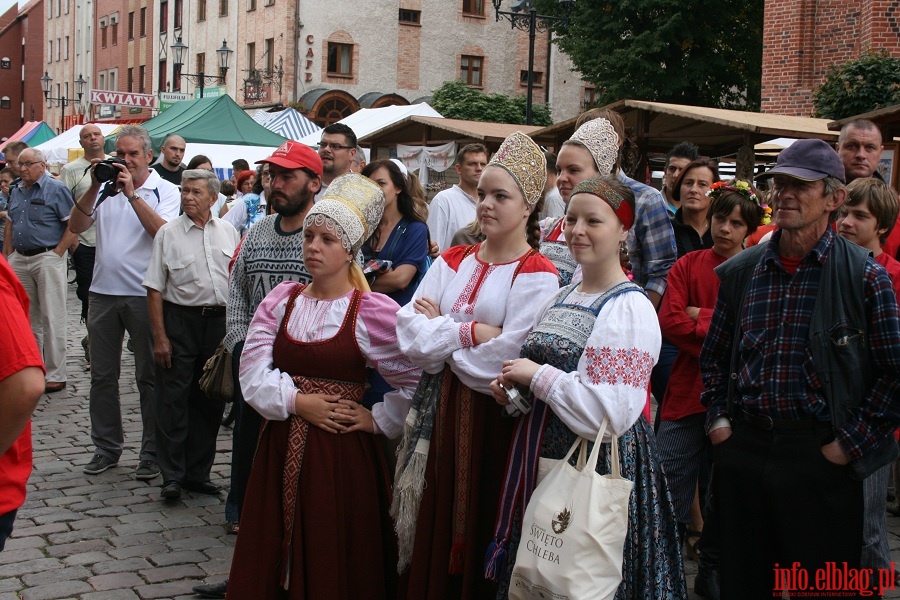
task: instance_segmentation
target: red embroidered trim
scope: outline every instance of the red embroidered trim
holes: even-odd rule
[[[650,353],[633,348],[629,349],[604,347],[600,348],[589,347],[585,350],[587,375],[592,384],[625,385],[641,389],[645,389],[649,381],[654,362],[653,358]]]

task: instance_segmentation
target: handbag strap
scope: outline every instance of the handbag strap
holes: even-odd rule
[[[608,417],[604,417],[603,421],[600,427],[588,460],[585,467],[592,471],[596,470],[600,447],[608,424]],[[621,478],[618,442],[617,436],[610,429],[611,433],[610,451],[611,463],[610,475],[615,478]],[[576,443],[587,444],[588,440],[580,437]],[[571,455],[576,445],[572,446],[567,457]]]

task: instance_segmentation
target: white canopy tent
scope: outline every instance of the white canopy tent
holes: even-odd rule
[[[277,147],[248,146],[194,143],[188,142],[186,146],[184,162],[188,163],[194,156],[202,154],[209,158],[218,177],[223,180],[231,177],[232,171],[232,161],[241,158],[247,160],[251,168],[255,168],[254,162],[271,156]]]
[[[392,106],[370,109],[362,109],[339,121],[352,129],[358,139],[412,115],[443,118],[436,110],[426,103],[420,103],[406,106]],[[317,146],[321,137],[321,132],[316,132],[302,138],[299,141],[313,147]]]
[[[79,135],[83,125],[76,125],[53,138],[35,147],[46,155],[48,165],[63,165],[84,154],[79,142]],[[91,123],[99,127],[104,137],[109,135],[122,125],[118,124]]]

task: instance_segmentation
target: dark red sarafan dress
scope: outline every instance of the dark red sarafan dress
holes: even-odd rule
[[[267,421],[263,428],[249,481],[228,586],[228,598],[241,600],[285,598],[294,599],[381,599],[394,597],[396,582],[396,545],[390,517],[390,483],[384,456],[374,435],[367,433],[331,434],[313,426],[303,427],[303,419],[293,416],[286,421]],[[355,327],[361,292],[356,291],[338,334],[320,342],[301,342],[291,338],[285,329],[301,287],[297,288],[289,301],[273,345],[273,367],[290,374],[303,392],[339,393],[345,398],[362,399],[366,377],[366,361],[356,342]]]

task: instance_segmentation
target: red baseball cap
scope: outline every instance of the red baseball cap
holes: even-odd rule
[[[292,140],[288,140],[283,143],[270,157],[256,162],[255,164],[269,163],[290,169],[306,168],[316,173],[319,177],[323,177],[323,166],[322,161],[318,153],[308,146],[302,143]]]

